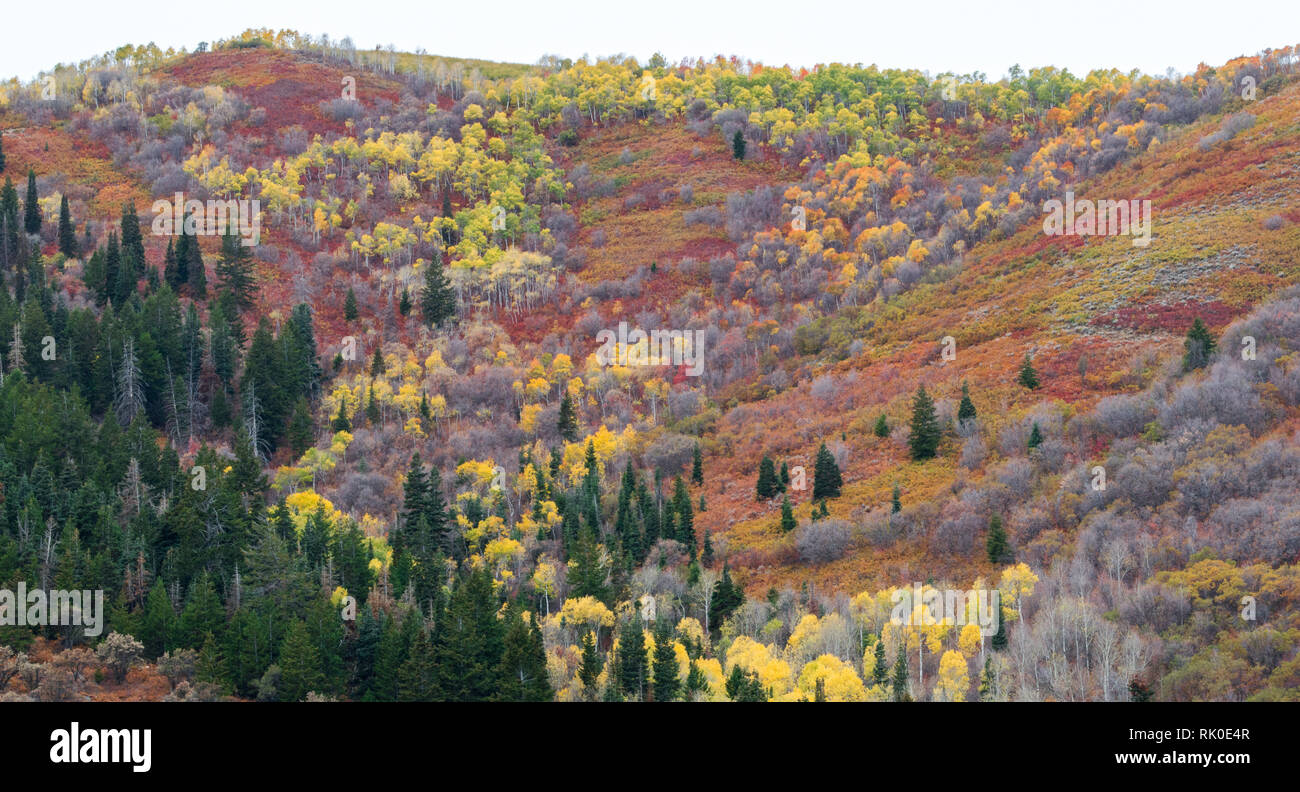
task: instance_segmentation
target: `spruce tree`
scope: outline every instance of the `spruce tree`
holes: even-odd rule
[[[80,255],[76,232],[71,220],[68,198],[66,194],[61,197],[59,216],[58,235],[58,244],[60,252],[69,258],[76,258]]]
[[[999,612],[998,615],[998,627],[997,631],[992,637],[990,643],[993,650],[1000,651],[1005,649],[1007,645],[1007,638],[1005,628],[1005,620]]]
[[[834,457],[823,442],[816,455],[812,498],[817,501],[840,496],[842,485],[842,476]]]
[[[756,486],[756,500],[768,500],[776,495],[779,490],[779,482],[773,460],[765,454],[760,461]]]
[[[891,501],[891,513],[895,514],[901,512],[901,489],[896,481],[893,487]]]
[[[563,395],[559,411],[557,425],[558,431],[561,437],[568,442],[577,442],[579,436],[575,410],[571,396],[566,389]]]
[[[351,432],[351,424],[346,413],[345,404],[345,399],[340,399],[338,412],[332,423],[332,430],[335,432]]]
[[[222,237],[220,254],[215,271],[222,291],[230,294],[232,303],[241,310],[252,307],[256,290],[254,279],[252,257],[235,230],[229,222]]]
[[[990,520],[986,541],[986,549],[989,562],[995,564],[1001,563],[1006,556],[1008,551],[1007,539],[1000,515],[994,513]]]
[[[29,169],[25,203],[24,204],[24,229],[29,234],[39,234],[42,220],[38,199],[34,169]]]
[[[789,468],[787,462],[782,461],[778,476],[779,482],[778,490],[783,493],[788,490],[790,483],[790,477]]]
[[[437,700],[439,692],[438,671],[433,649],[426,630],[420,628],[410,648],[406,660],[397,669],[397,693],[396,700],[400,702],[427,702]],[[420,620],[419,614],[412,614],[405,618]]]
[[[872,680],[872,684],[883,690],[889,679],[889,669],[886,661],[883,637],[877,634],[874,649],[874,663]]]
[[[996,682],[991,667],[991,656],[986,656],[985,658],[978,691],[978,700],[982,702],[995,700],[997,697]]]
[[[400,296],[398,308],[400,315],[404,317],[408,316],[412,308],[412,304],[409,293],[409,289],[404,287]]]
[[[741,130],[737,129],[732,137],[732,150],[733,156],[736,160],[743,161],[746,155],[746,141]]]
[[[912,459],[916,461],[933,458],[938,450],[941,434],[933,402],[925,390],[924,386],[920,386],[914,399],[912,420],[910,429],[909,446]]]
[[[1043,441],[1043,437],[1038,423],[1034,421],[1030,435],[1027,442],[1027,449],[1031,451],[1039,446]]]
[[[344,319],[348,322],[353,322],[358,318],[359,314],[356,296],[353,288],[350,285],[345,296],[344,309]]]
[[[962,386],[962,397],[959,406],[957,417],[959,424],[975,420],[977,416],[977,412],[970,397],[968,384],[963,381]]]
[[[436,251],[426,268],[424,286],[420,296],[420,306],[425,322],[432,326],[440,327],[448,320],[454,318],[456,311],[456,296],[446,277],[440,252]]]
[[[639,617],[634,615],[625,622],[621,630],[617,655],[617,685],[619,692],[625,696],[632,696],[639,699],[644,697],[644,686],[647,681],[646,654],[643,632]]]
[[[307,400],[300,396],[296,401],[287,431],[287,439],[295,457],[300,457],[312,444],[313,427],[310,410]]]
[[[289,625],[281,645],[279,660],[281,675],[278,691],[281,701],[302,701],[308,692],[319,691],[325,681],[322,673],[320,656],[301,620],[294,620]]]
[[[369,386],[368,401],[366,411],[366,417],[369,424],[373,428],[378,426],[381,418],[380,410],[375,396],[373,383]]]
[[[579,672],[579,676],[584,688],[584,697],[589,701],[594,701],[599,677],[604,667],[603,659],[597,648],[592,634],[589,630],[584,633],[581,645],[581,653],[582,659]]]
[[[703,485],[703,477],[702,454],[700,445],[697,441],[694,446],[691,479],[693,484],[698,485]]]
[[[653,669],[653,693],[655,702],[667,702],[679,698],[681,685],[679,667],[672,634],[666,626],[656,630]]]
[[[1185,352],[1183,360],[1183,371],[1189,371],[1206,366],[1211,359],[1216,348],[1216,342],[1214,337],[1198,316],[1194,321],[1186,336],[1185,343]]]
[[[885,438],[889,436],[890,430],[886,415],[882,412],[878,417],[874,425],[873,432],[876,437]]]
[[[1031,356],[1026,354],[1020,368],[1017,380],[1018,384],[1028,389],[1033,390],[1037,389],[1040,385],[1037,373],[1032,364]]]
[[[790,501],[788,495],[782,499],[781,509],[780,526],[783,533],[788,533],[794,530],[797,526],[797,522],[793,512],[791,501]]]
[[[908,691],[908,667],[905,652],[904,642],[900,642],[893,671],[892,688],[892,699],[896,702],[912,701]]]

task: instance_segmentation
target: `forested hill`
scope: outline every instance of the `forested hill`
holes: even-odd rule
[[[1169,77],[1012,66],[1002,79],[837,64],[791,70],[738,59],[493,62],[373,49],[292,32],[249,31],[189,53],[129,45],[0,90],[0,587],[105,591],[104,630],[0,625],[0,699],[733,700],[1294,700],[1300,693],[1300,363],[1300,73],[1292,46]],[[969,623],[897,624],[896,591],[1000,591],[996,633]]]

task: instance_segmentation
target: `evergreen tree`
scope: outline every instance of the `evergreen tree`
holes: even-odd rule
[[[1031,451],[1039,446],[1043,441],[1043,437],[1038,423],[1034,421],[1031,432],[1027,442],[1027,449]]]
[[[620,633],[619,645],[617,653],[617,685],[619,692],[625,696],[633,696],[639,699],[644,698],[644,686],[647,681],[646,654],[643,632],[639,618],[635,615],[626,621]]]
[[[1216,340],[1200,318],[1198,317],[1194,321],[1186,336],[1185,343],[1185,353],[1183,359],[1183,371],[1189,371],[1206,366],[1210,361],[1216,349]]]
[[[882,412],[878,417],[874,425],[873,432],[876,437],[885,438],[889,436],[890,430],[886,415]]]
[[[782,461],[779,472],[779,485],[778,490],[783,493],[788,490],[790,483],[790,474],[787,462]]]
[[[797,522],[793,513],[792,504],[787,495],[782,499],[781,509],[780,526],[783,533],[788,533],[794,530],[797,526]]]
[[[366,409],[366,415],[367,421],[372,428],[378,426],[381,418],[380,410],[375,396],[373,383],[369,388],[368,402]]]
[[[408,316],[412,308],[412,304],[409,293],[409,289],[404,287],[400,295],[398,310],[401,316],[406,317]]]
[[[306,398],[300,396],[296,401],[287,431],[287,439],[295,457],[301,457],[313,443],[313,428],[309,405]]]
[[[691,479],[693,484],[698,485],[703,485],[703,476],[702,455],[700,445],[697,441],[694,446]]]
[[[978,698],[980,702],[996,700],[997,696],[996,681],[991,668],[991,656],[986,656],[985,658],[978,691]]]
[[[1002,563],[1008,552],[1007,538],[1000,515],[994,513],[991,518],[986,539],[986,549],[989,562],[993,564]]]
[[[289,625],[281,645],[278,663],[281,669],[281,674],[278,692],[281,701],[302,701],[308,692],[320,691],[325,680],[321,668],[321,659],[302,621],[294,619]]]
[[[444,272],[441,254],[436,249],[432,259],[426,268],[424,286],[420,296],[421,312],[426,322],[431,326],[440,327],[448,320],[456,316],[456,296]]]
[[[34,169],[29,169],[26,196],[24,207],[24,229],[29,234],[39,234],[42,220],[38,199]]]
[[[579,677],[583,684],[584,694],[588,701],[595,700],[596,685],[604,666],[603,659],[598,651],[591,631],[586,631],[582,640],[582,661],[579,672]]]
[[[567,390],[563,395],[558,415],[557,428],[561,437],[568,442],[576,442],[579,438],[579,433],[574,406],[570,395]]]
[[[601,548],[596,539],[593,527],[589,524],[582,526],[578,533],[570,559],[568,579],[571,588],[570,596],[574,598],[585,596],[591,596],[607,605],[611,605],[612,596],[608,583],[610,569],[602,559]]]
[[[351,424],[346,413],[345,399],[340,398],[338,412],[332,422],[332,430],[335,432],[351,432]]]
[[[427,702],[439,700],[438,670],[433,649],[426,630],[420,627],[411,646],[406,659],[399,667],[397,673],[397,693],[396,700],[402,702]],[[420,618],[417,613],[406,617],[418,622]]]
[[[75,229],[71,220],[68,198],[66,194],[61,197],[59,216],[58,233],[58,243],[59,249],[67,258],[77,258],[79,254],[79,247]]]
[[[891,513],[895,514],[901,512],[901,491],[897,482],[895,482],[892,492],[891,505]]]
[[[547,673],[545,651],[540,631],[532,620],[512,608],[508,610],[505,619],[509,625],[505,635],[502,660],[499,672],[502,684],[498,700],[521,702],[541,702],[550,701],[555,697]]]
[[[0,132],[0,174],[4,171],[6,163],[5,155],[3,148],[3,134],[4,133]]]
[[[959,406],[957,417],[959,424],[977,419],[977,412],[970,395],[968,385],[964,380],[962,386],[962,397]]]
[[[215,272],[222,291],[230,294],[232,303],[241,310],[252,307],[256,291],[251,254],[243,244],[239,235],[235,231],[232,224],[228,223],[222,238],[220,254]]]
[[[1005,620],[998,612],[998,627],[997,631],[992,637],[990,643],[992,648],[997,651],[1001,651],[1005,649],[1007,645],[1007,638],[1005,628]]]
[[[816,455],[812,498],[816,501],[840,496],[842,485],[842,477],[838,465],[823,442]]]
[[[231,688],[231,683],[224,654],[211,632],[205,634],[198,656],[195,671],[195,677],[196,681],[214,685],[223,691],[228,693]]]
[[[905,652],[904,642],[900,642],[893,671],[892,690],[892,699],[896,702],[912,701],[908,691],[908,667]]]
[[[874,664],[872,680],[872,684],[883,690],[888,682],[889,678],[889,669],[886,661],[884,643],[883,638],[878,635],[875,640],[874,653]]]
[[[656,630],[653,668],[654,698],[655,702],[667,702],[679,698],[681,684],[679,666],[675,650],[675,645],[672,634],[666,626]]]
[[[385,363],[380,347],[376,346],[373,352],[369,373],[372,378],[376,378],[382,376],[385,372]]]
[[[732,140],[732,149],[733,157],[737,160],[743,161],[746,155],[746,141],[741,130],[735,130]]]
[[[1017,380],[1018,384],[1028,389],[1033,390],[1037,389],[1040,385],[1037,373],[1032,364],[1031,356],[1026,354],[1020,368]]]
[[[764,454],[760,462],[756,487],[756,500],[768,500],[776,495],[779,490],[778,480],[772,459]]]
[[[345,296],[344,309],[344,319],[348,322],[353,322],[358,318],[359,314],[356,296],[353,289],[350,285]]]
[[[924,386],[920,386],[913,401],[913,414],[910,431],[909,446],[912,459],[918,461],[934,457],[938,450],[941,434],[936,415],[934,403],[926,392]]]

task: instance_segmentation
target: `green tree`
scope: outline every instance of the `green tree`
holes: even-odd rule
[[[1032,364],[1031,356],[1026,354],[1020,368],[1017,380],[1018,384],[1028,389],[1033,390],[1037,389],[1040,385],[1037,373]]]
[[[824,442],[822,443],[816,455],[812,496],[813,500],[820,500],[837,497],[841,494],[842,480],[840,469],[833,456],[828,450]]]
[[[780,526],[783,533],[788,533],[794,530],[797,526],[797,522],[793,512],[791,501],[790,501],[788,495],[783,498],[781,506]]]
[[[925,390],[924,386],[920,386],[914,399],[909,441],[909,446],[912,459],[916,461],[933,458],[937,453],[941,437],[940,429],[936,415],[934,403]]]
[[[736,160],[743,161],[746,155],[746,141],[741,130],[736,130],[732,139],[732,150],[733,156]]]
[[[673,701],[679,697],[681,684],[679,667],[672,634],[665,625],[656,631],[654,658],[653,666],[654,698],[657,702]]]
[[[398,308],[400,315],[404,317],[408,316],[413,306],[410,298],[409,289],[404,287],[400,296]]]
[[[893,671],[892,688],[892,697],[895,702],[903,702],[912,700],[908,691],[908,668],[905,650],[904,642],[900,641]]]
[[[235,231],[232,224],[228,223],[222,237],[220,253],[215,271],[221,290],[230,294],[232,303],[242,311],[252,307],[256,291],[256,285],[254,280],[252,256],[240,237]]]
[[[557,426],[560,436],[568,442],[576,442],[579,438],[579,433],[574,405],[570,395],[566,390],[563,395],[558,415]]]
[[[26,196],[24,206],[24,228],[28,234],[39,234],[42,218],[39,206],[35,174],[33,169],[29,169]]]
[[[756,486],[756,500],[766,500],[775,496],[779,490],[779,482],[773,460],[765,454],[760,461]]]
[[[703,485],[703,471],[702,454],[700,445],[697,441],[694,446],[691,479],[692,483],[696,485]]]
[[[873,432],[876,437],[885,438],[889,436],[890,430],[886,415],[882,412],[878,417],[874,425]]]
[[[426,268],[424,285],[420,298],[421,312],[426,322],[431,326],[440,327],[448,320],[454,318],[456,311],[456,296],[445,274],[441,254],[437,250]]]
[[[962,397],[959,406],[957,417],[959,424],[975,420],[977,416],[977,411],[970,397],[969,389],[967,383],[963,381],[962,386]]]
[[[625,622],[621,631],[617,656],[618,663],[617,676],[617,685],[620,693],[626,696],[633,696],[639,699],[644,697],[644,687],[647,680],[647,660],[643,632],[639,618],[634,615]]]
[[[1007,538],[1000,515],[994,513],[990,519],[989,527],[986,538],[986,549],[989,562],[995,564],[1002,563],[1008,552]]]
[[[77,258],[79,254],[79,248],[76,233],[71,219],[68,198],[65,193],[61,198],[59,215],[58,234],[59,251],[69,258]]]
[[[1184,345],[1183,370],[1188,371],[1206,366],[1210,361],[1216,349],[1216,340],[1200,318],[1198,317],[1194,321],[1186,336]]]
[[[344,309],[344,319],[348,322],[353,322],[358,318],[359,314],[356,296],[353,289],[350,285],[345,296]]]
[[[1031,451],[1039,446],[1043,441],[1042,433],[1038,423],[1034,421],[1030,435],[1027,441],[1027,449]]]
[[[281,645],[279,663],[282,672],[278,692],[281,701],[302,701],[308,692],[320,690],[324,681],[319,654],[313,645],[303,621],[295,619],[289,625]]]

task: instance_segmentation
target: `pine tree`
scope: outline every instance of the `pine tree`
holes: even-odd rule
[[[559,411],[557,425],[558,431],[561,437],[568,442],[576,442],[579,438],[575,409],[570,395],[566,389],[562,399]]]
[[[881,412],[876,421],[873,430],[874,436],[881,438],[889,437],[890,431],[886,415]]]
[[[1031,356],[1026,354],[1020,368],[1017,380],[1018,384],[1028,389],[1033,390],[1037,389],[1040,385],[1037,373],[1032,364]]]
[[[279,660],[281,675],[278,691],[281,701],[302,701],[308,692],[320,691],[325,680],[321,668],[320,656],[301,620],[294,620],[289,625],[281,645]]]
[[[1000,515],[994,513],[991,518],[986,539],[986,549],[989,562],[993,564],[1002,563],[1008,552],[1007,538]]]
[[[674,483],[674,493],[671,503],[671,507],[677,518],[677,539],[687,549],[689,558],[695,558],[697,547],[697,541],[694,528],[693,511],[688,490],[682,478],[677,476]]]
[[[842,480],[840,469],[833,456],[826,447],[825,443],[822,443],[816,455],[812,496],[813,500],[822,500],[837,497],[841,494]]]
[[[1031,432],[1027,442],[1027,449],[1031,451],[1039,446],[1043,441],[1043,437],[1038,423],[1034,421]]]
[[[497,700],[519,702],[538,702],[551,701],[554,696],[547,673],[545,651],[540,631],[527,615],[516,611],[514,607],[509,607],[504,619],[509,625],[505,635],[502,659],[499,673],[502,681]]]
[[[900,641],[893,672],[892,689],[892,697],[895,702],[912,701],[908,691],[908,668],[904,643]]]
[[[797,526],[797,522],[793,513],[792,504],[787,495],[782,500],[781,509],[780,526],[783,533],[788,533],[794,530]]]
[[[252,256],[234,229],[232,224],[228,223],[222,238],[220,255],[215,270],[222,291],[230,293],[233,304],[242,310],[252,307],[256,290],[253,272]]]
[[[294,408],[287,430],[287,439],[295,457],[300,457],[312,445],[313,437],[313,427],[311,417],[310,408],[305,397],[300,396],[295,403]]]
[[[617,685],[620,693],[626,696],[643,697],[647,674],[645,642],[640,621],[636,615],[626,621],[620,633],[619,645],[617,653],[618,666],[617,671]]]
[[[408,316],[412,308],[412,304],[409,293],[409,289],[404,287],[400,296],[398,308],[400,315],[404,317]]]
[[[884,643],[882,636],[877,635],[875,642],[874,653],[874,663],[872,683],[883,690],[889,679],[889,669],[886,662]]]
[[[992,637],[990,643],[993,650],[1000,651],[1005,649],[1007,645],[1007,638],[1005,628],[1005,620],[999,612],[998,617],[998,630]]]
[[[71,220],[68,198],[66,194],[61,197],[59,216],[58,235],[59,251],[69,258],[77,258],[79,254],[78,242],[75,230]]]
[[[406,659],[397,670],[397,693],[396,700],[400,702],[427,702],[437,700],[439,691],[438,678],[438,669],[426,629],[420,627]],[[421,620],[418,614],[407,615],[407,619]]]
[[[790,483],[790,474],[787,462],[782,461],[779,471],[778,477],[779,483],[778,490],[783,493],[788,491]]]
[[[680,695],[681,682],[679,666],[675,650],[675,645],[672,634],[666,626],[656,631],[653,669],[654,697],[655,702],[666,702],[676,700]]]
[[[897,482],[895,482],[892,492],[891,503],[891,513],[897,513],[901,512],[901,489]]]
[[[756,500],[768,500],[776,495],[779,490],[779,485],[774,464],[771,458],[764,455],[760,462],[756,487]]]
[[[991,656],[986,656],[985,658],[978,691],[978,698],[980,702],[996,700],[998,694],[996,688],[996,681],[991,668]]]
[[[223,652],[210,631],[205,636],[197,658],[195,669],[195,679],[199,682],[215,685],[224,692],[229,692],[231,684]]]
[[[359,314],[356,296],[353,289],[350,285],[345,296],[344,309],[344,319],[348,322],[353,322],[358,318]]]
[[[427,324],[440,328],[447,320],[454,318],[456,311],[456,296],[446,277],[440,252],[436,251],[426,268],[424,286],[420,296],[421,312]]]
[[[369,386],[368,401],[366,411],[366,415],[367,421],[372,428],[378,426],[381,418],[380,410],[375,396],[373,383]]]
[[[936,415],[934,403],[926,392],[924,386],[920,386],[914,399],[909,441],[909,446],[912,459],[916,461],[933,458],[938,450],[941,434]]]
[[[594,701],[599,676],[603,669],[604,665],[603,659],[598,651],[591,631],[586,631],[582,640],[582,660],[579,672],[579,677],[583,684],[584,694],[588,701]]]
[[[351,432],[351,424],[346,413],[345,404],[345,400],[341,398],[339,404],[338,412],[332,423],[332,430],[335,432]]]
[[[1183,371],[1189,371],[1206,366],[1210,361],[1216,349],[1216,342],[1214,337],[1198,316],[1194,321],[1186,336],[1185,343],[1185,352],[1183,360]]]
[[[29,234],[39,234],[42,220],[38,199],[34,169],[29,169],[26,196],[24,207],[24,229]]]
[[[746,141],[741,130],[735,130],[732,140],[732,147],[733,157],[737,160],[743,161],[746,155]]]
[[[977,416],[977,412],[970,397],[968,384],[963,381],[962,386],[962,396],[957,415],[957,419],[959,424],[975,420]]]
[[[703,485],[703,475],[702,454],[700,445],[697,441],[694,446],[691,479],[692,483],[696,485]]]

